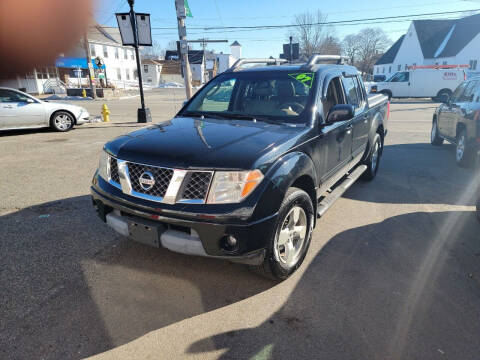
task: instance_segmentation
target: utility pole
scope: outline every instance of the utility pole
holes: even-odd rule
[[[290,64],[292,63],[293,59],[293,51],[292,44],[293,38],[291,35],[289,38],[290,47],[289,48],[290,55],[289,53],[289,58]]]
[[[196,40],[188,40],[188,43],[200,43],[202,47],[203,51],[203,63],[205,64],[204,75],[205,76],[207,72],[206,67],[206,52],[205,54],[207,44],[210,43],[224,43],[229,41],[227,40],[211,40],[204,38]]]
[[[94,77],[94,72],[93,65],[91,59],[91,50],[89,45],[87,33],[85,33],[84,36],[84,45],[85,47],[88,72],[88,76],[91,92],[92,90],[92,95],[93,99],[97,99],[96,88],[95,83],[93,79]]]
[[[188,44],[186,38],[186,25],[185,27],[186,12],[184,0],[175,0],[175,3],[177,15],[178,29],[180,44],[180,53],[179,55],[181,62],[183,70],[185,85],[187,99],[190,99],[192,96],[191,73],[188,56]]]
[[[145,108],[143,85],[140,56],[139,52],[138,29],[136,19],[136,15],[133,8],[134,6],[134,0],[127,0],[130,7],[130,13],[129,11],[131,25],[133,30],[134,45],[137,65],[137,70],[139,82],[139,86],[141,103],[141,109],[138,109],[137,113],[138,117],[137,121],[140,123],[152,122],[149,108]]]

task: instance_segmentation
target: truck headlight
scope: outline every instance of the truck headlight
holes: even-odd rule
[[[102,150],[100,155],[98,171],[99,175],[106,181],[110,180],[109,179],[109,173],[110,157],[105,150]]]
[[[264,178],[263,174],[258,170],[253,170],[251,171],[237,171],[233,172],[227,171],[221,171],[215,172],[214,178],[208,196],[207,203],[233,203],[240,202],[250,194]]]

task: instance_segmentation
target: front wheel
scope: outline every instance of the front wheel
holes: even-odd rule
[[[362,175],[362,179],[367,181],[371,181],[375,178],[378,171],[378,168],[380,164],[380,160],[382,153],[382,143],[380,135],[376,133],[373,140],[372,145],[373,143],[372,149],[369,155],[363,165],[367,165],[367,169]]]
[[[70,113],[63,111],[59,111],[54,114],[51,120],[51,126],[53,130],[61,132],[65,132],[70,130],[73,128],[74,124],[75,121],[73,117]]]
[[[477,219],[480,223],[480,196],[477,201],[476,208],[476,213]]]
[[[443,144],[444,140],[444,139],[439,136],[438,130],[438,126],[437,119],[435,118],[432,123],[431,138],[431,144],[435,146],[440,146]]]
[[[474,152],[468,144],[467,134],[465,129],[461,129],[457,136],[456,157],[456,163],[462,167],[469,168],[473,166],[475,157]]]
[[[259,266],[253,268],[262,275],[277,280],[283,280],[287,278],[297,270],[302,263],[305,257],[309,247],[312,234],[314,218],[314,210],[311,198],[305,191],[292,186],[287,192],[280,208],[274,233],[267,245],[265,261]]]

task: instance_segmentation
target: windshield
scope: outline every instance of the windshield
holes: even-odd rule
[[[267,121],[305,123],[307,119],[307,110],[311,97],[314,78],[314,73],[305,73],[281,71],[264,72],[229,73],[219,76],[203,88],[199,92],[180,114],[186,116],[197,116],[263,120]]]

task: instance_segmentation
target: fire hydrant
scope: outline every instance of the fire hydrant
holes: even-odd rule
[[[110,112],[106,104],[104,103],[102,107],[102,112],[103,122],[108,122],[110,121],[109,116]]]
[[[85,98],[86,98],[86,94],[87,96],[86,91],[85,89],[84,89],[82,89],[82,97]]]

